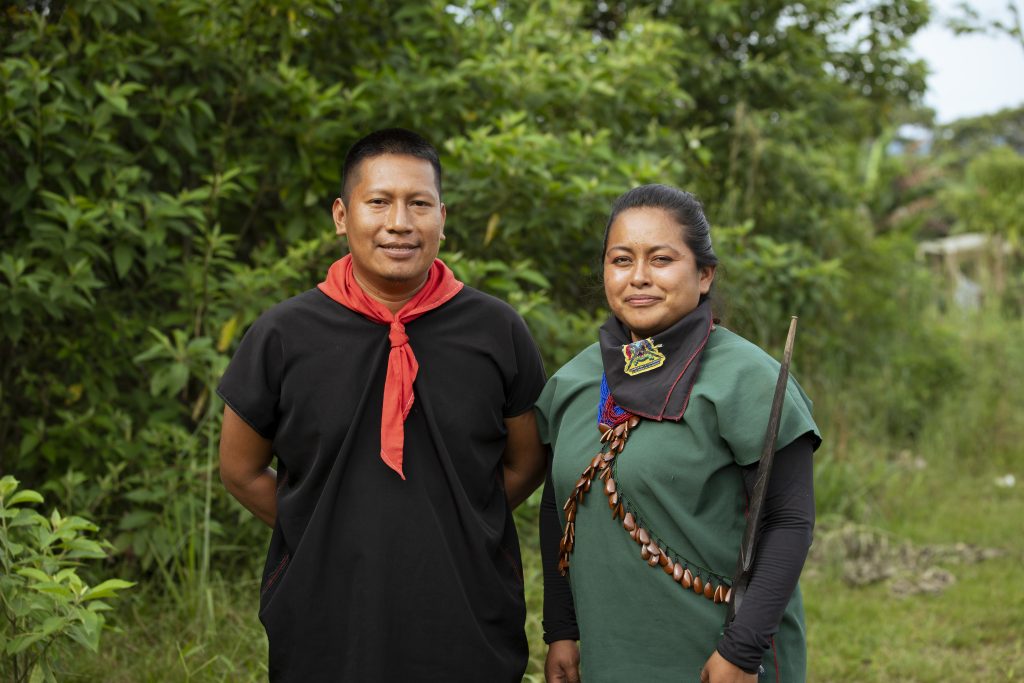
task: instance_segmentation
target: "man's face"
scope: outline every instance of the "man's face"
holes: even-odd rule
[[[447,210],[439,198],[433,166],[427,160],[405,155],[386,154],[366,159],[356,167],[356,176],[350,190],[347,205],[340,199],[334,200],[333,213],[337,234],[347,236],[356,279],[368,294],[385,303],[410,296],[422,285],[439,249]]]

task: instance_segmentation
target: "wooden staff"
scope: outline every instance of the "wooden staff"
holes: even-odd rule
[[[798,317],[792,316],[785,347],[784,354],[772,403],[764,442],[758,467],[756,480],[749,506],[749,512],[731,588],[727,599],[728,605],[725,626],[731,624],[739,610],[751,576],[763,506],[773,463],[782,409],[785,398]]]

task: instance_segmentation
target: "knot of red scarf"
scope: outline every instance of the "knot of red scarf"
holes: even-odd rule
[[[406,334],[404,325],[400,322],[396,320],[390,324],[389,338],[392,348],[400,347],[408,344],[409,340],[408,335]]]
[[[377,323],[389,325],[390,350],[386,375],[381,420],[381,459],[404,479],[403,467],[404,423],[414,402],[413,384],[419,368],[404,325],[448,301],[463,288],[463,283],[455,279],[454,274],[441,260],[435,259],[428,272],[426,281],[419,291],[395,314],[364,291],[354,277],[351,255],[347,255],[331,265],[326,278],[318,287],[331,299]]]

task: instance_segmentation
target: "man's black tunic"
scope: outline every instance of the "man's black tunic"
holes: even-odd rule
[[[450,301],[407,324],[406,330],[419,365],[414,404],[405,424],[404,481],[380,458],[381,405],[389,350],[388,327],[370,321],[314,289],[275,306],[256,321],[245,336],[217,391],[234,411],[272,443],[278,462],[277,518],[264,571],[260,615],[270,641],[270,679],[285,681],[520,681],[527,661],[522,570],[517,537],[503,489],[501,463],[506,437],[504,419],[530,410],[545,381],[540,357],[522,319],[506,304],[467,286]]]

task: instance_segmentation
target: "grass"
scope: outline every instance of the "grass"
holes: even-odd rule
[[[815,459],[820,532],[850,521],[893,544],[924,546],[964,543],[1003,551],[1000,557],[968,565],[939,552],[927,562],[954,575],[955,582],[936,594],[896,595],[889,580],[855,588],[844,580],[848,563],[868,560],[819,553],[806,569],[803,584],[808,626],[809,680],[817,683],[852,682],[1024,681],[1024,411],[1023,323],[978,319],[957,336],[959,352],[943,356],[963,359],[965,380],[938,393],[916,416],[915,428],[896,439],[889,428],[908,388],[890,384],[856,386],[808,387],[819,398],[817,410],[827,440]],[[255,567],[245,582],[214,580],[210,593],[182,608],[150,587],[123,601],[111,620],[117,630],[105,634],[101,652],[69,662],[62,681],[265,681],[266,640],[257,618],[257,575]],[[544,649],[541,639],[541,573],[536,539],[536,495],[516,514],[524,556],[531,655],[525,681],[542,682]],[[995,480],[1009,473],[1017,478],[1015,487],[999,487]],[[879,407],[871,403],[880,391]]]

